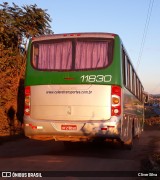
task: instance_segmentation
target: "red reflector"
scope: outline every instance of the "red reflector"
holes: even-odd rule
[[[26,86],[28,87],[25,87],[25,95],[30,95],[30,86]]]
[[[118,86],[112,86],[112,94],[119,95],[120,97],[121,93],[121,88]]]
[[[102,130],[107,130],[107,127],[103,127],[103,128],[100,129]]]
[[[77,34],[77,36],[81,36],[81,34]]]
[[[63,79],[67,80],[74,80],[74,78],[70,77],[68,77]]]
[[[62,35],[65,36],[67,36],[67,34]]]
[[[74,34],[70,34],[70,36],[74,36]]]
[[[32,129],[37,129],[37,126],[32,126]]]

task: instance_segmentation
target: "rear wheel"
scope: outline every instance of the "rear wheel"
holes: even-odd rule
[[[131,136],[130,139],[124,142],[123,140],[122,145],[122,146],[127,149],[130,150],[133,148],[133,137],[134,129],[132,128]]]
[[[137,139],[141,138],[140,137],[141,131],[139,127],[138,132],[135,137]]]
[[[131,150],[133,147],[133,138],[131,138],[131,139],[125,142],[122,142],[122,146],[123,145],[125,149]]]

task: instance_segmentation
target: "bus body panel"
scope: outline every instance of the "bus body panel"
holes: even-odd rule
[[[31,118],[41,120],[41,119],[50,120],[108,120],[111,116],[111,86],[99,85],[43,85],[39,86],[31,86]]]
[[[134,136],[139,136],[141,133],[143,128],[144,118],[143,120],[144,112],[144,107],[142,103],[130,92],[124,87],[123,90],[123,101],[122,99],[123,105],[122,103],[123,109],[123,117],[121,123],[121,139],[123,139],[123,141],[126,141],[128,138],[129,137],[133,135]],[[134,125],[134,132],[132,132],[132,128]]]
[[[120,117],[110,117],[112,118],[106,121],[102,120],[95,121],[97,120],[91,121],[83,121],[81,120],[77,121],[55,120],[57,121],[49,120],[39,120],[33,119],[27,116],[24,116],[25,131],[25,135],[30,138],[40,140],[50,140],[52,139],[58,141],[92,141],[96,138],[102,138],[106,139],[106,137],[109,138],[115,138],[120,139],[121,135],[121,121]]]

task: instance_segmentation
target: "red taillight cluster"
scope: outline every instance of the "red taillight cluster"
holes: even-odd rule
[[[30,90],[30,86],[26,86],[28,87],[25,87],[25,101],[24,110],[24,114],[28,116],[30,115],[30,97],[31,93]]]
[[[121,87],[119,86],[112,86],[111,95],[111,115],[114,116],[119,116],[121,113]]]

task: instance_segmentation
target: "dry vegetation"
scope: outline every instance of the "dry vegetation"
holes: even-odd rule
[[[159,115],[155,113],[154,108],[151,106],[146,106],[145,109],[145,125],[148,126],[159,126],[160,128],[160,116]]]
[[[26,60],[25,55],[20,55],[19,47],[22,43],[25,38],[30,38],[36,36],[49,34],[53,33],[51,29],[50,22],[51,22],[49,14],[46,13],[47,10],[43,10],[40,8],[38,8],[36,4],[32,5],[25,5],[20,7],[13,2],[11,6],[8,2],[3,2],[0,6],[0,19],[1,17],[0,24],[0,136],[9,135],[19,133],[21,127],[23,116],[23,99],[24,101],[23,92],[24,94],[23,87],[23,81],[25,65]]]
[[[156,129],[156,130],[160,131],[160,116],[156,114],[153,107],[152,106],[149,106],[145,107],[145,126],[146,130],[148,128],[152,130],[152,129]],[[144,170],[149,171],[160,171],[160,152],[155,151],[153,152],[149,155],[149,158],[143,165]]]
[[[14,134],[20,131],[22,120],[22,114],[20,118],[20,114],[23,112],[19,112],[19,106],[23,106],[23,85],[19,84],[23,81],[20,80],[23,79],[25,66],[25,59],[17,53],[11,50],[12,49],[4,50],[1,46],[0,66],[0,117],[0,125],[1,123],[0,130],[0,136],[5,135]],[[21,105],[19,99],[21,99]]]

